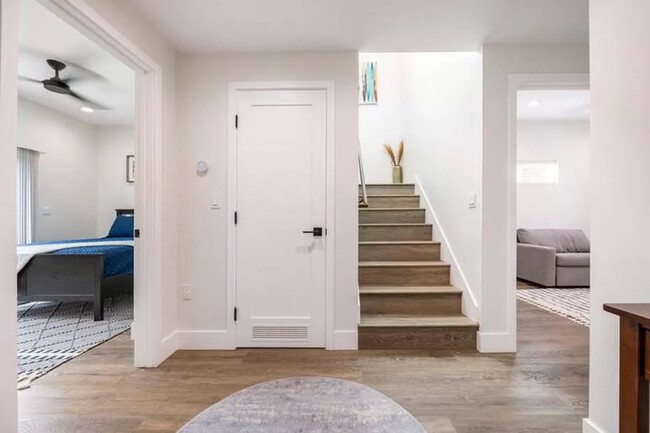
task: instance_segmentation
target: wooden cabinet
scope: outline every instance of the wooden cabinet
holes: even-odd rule
[[[648,381],[650,377],[650,304],[604,304],[604,310],[620,317],[619,380],[619,433],[649,433],[649,392]]]

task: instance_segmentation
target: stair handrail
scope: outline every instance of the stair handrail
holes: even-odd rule
[[[368,201],[366,185],[365,180],[364,169],[360,141],[359,139],[358,152],[358,156],[359,174],[361,186],[361,196],[359,200],[359,207],[368,207]]]

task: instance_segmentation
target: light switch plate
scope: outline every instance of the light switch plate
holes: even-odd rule
[[[221,194],[217,193],[212,193],[211,195],[210,208],[216,210],[220,209],[221,207],[221,198],[222,198]]]
[[[478,194],[477,192],[473,192],[469,194],[469,209],[476,209],[478,205]]]

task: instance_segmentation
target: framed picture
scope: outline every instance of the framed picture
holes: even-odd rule
[[[359,69],[359,104],[364,105],[370,105],[377,104],[378,98],[377,67],[377,62],[360,62]]]
[[[126,158],[126,181],[129,183],[134,183],[135,181],[135,156],[133,155],[127,155]]]

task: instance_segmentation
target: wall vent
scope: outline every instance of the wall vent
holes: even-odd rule
[[[253,339],[270,340],[307,340],[308,336],[308,327],[303,325],[301,326],[273,325],[253,325]]]

